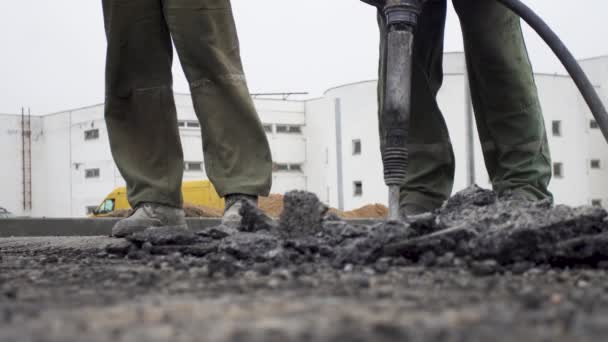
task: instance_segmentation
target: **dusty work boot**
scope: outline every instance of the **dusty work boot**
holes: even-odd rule
[[[423,207],[416,204],[410,203],[403,205],[400,207],[400,211],[401,217],[406,218],[414,218],[420,216],[422,216],[431,212],[431,211]]]
[[[240,214],[240,210],[243,204],[243,201],[247,201],[256,207],[258,202],[258,196],[247,195],[241,194],[230,194],[225,197],[225,207],[224,214],[222,219],[222,223],[229,223],[240,222],[243,216]]]
[[[160,204],[152,203],[143,203],[134,209],[130,216],[116,223],[112,230],[113,237],[124,237],[139,232],[143,231],[151,227],[166,227],[187,229],[187,225],[184,212],[182,208],[176,208]]]

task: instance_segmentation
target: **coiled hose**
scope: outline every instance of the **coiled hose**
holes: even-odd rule
[[[578,88],[590,109],[598,124],[605,139],[608,143],[608,116],[606,109],[592,84],[576,60],[561,40],[541,18],[530,8],[518,0],[496,0],[523,19],[529,26],[533,28],[552,50],[569,73]]]

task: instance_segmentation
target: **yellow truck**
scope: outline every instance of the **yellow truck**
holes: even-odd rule
[[[204,206],[219,209],[224,209],[224,200],[220,198],[210,181],[187,181],[182,183],[182,192],[184,203],[200,206]],[[92,215],[94,217],[102,217],[106,216],[114,211],[128,209],[132,208],[131,207],[127,199],[126,187],[120,187],[115,189],[109,194],[105,198]]]

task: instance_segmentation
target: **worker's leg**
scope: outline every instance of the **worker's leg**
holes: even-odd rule
[[[108,44],[106,74],[106,102],[105,113],[111,148],[116,163],[127,184],[129,202],[134,207],[144,202],[152,202],[182,208],[181,187],[183,168],[183,158],[178,129],[172,87],[171,67],[172,61],[172,47],[167,26],[164,19],[160,1],[138,0],[125,1],[115,0],[103,0],[103,6]]]
[[[270,191],[272,175],[272,167],[271,154],[266,136],[251,99],[243,72],[236,29],[229,0],[163,0],[165,15],[185,73],[190,84],[195,110],[201,123],[206,170],[210,179],[221,196],[238,193],[248,195],[267,195]]]
[[[476,119],[487,169],[495,190],[501,193],[507,190],[512,190],[521,195],[532,200],[553,198],[547,188],[551,177],[551,161],[544,123],[533,74],[522,33],[519,18],[496,1],[454,0],[454,5],[459,15],[464,36],[466,55]]]
[[[408,145],[409,151],[409,165],[405,184],[401,191],[401,207],[405,213],[412,214],[437,208],[448,198],[452,191],[454,174],[454,158],[447,128],[435,98],[441,86],[443,78],[442,60],[443,54],[443,39],[446,10],[446,0],[431,0],[426,4],[415,36],[413,66],[412,93],[412,113]],[[381,35],[379,82],[378,91],[379,113],[382,112],[384,81],[386,70],[386,34],[383,15],[379,15],[379,23]]]

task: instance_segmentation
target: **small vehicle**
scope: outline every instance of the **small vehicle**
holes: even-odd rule
[[[16,216],[4,208],[2,207],[0,207],[0,219],[7,218],[13,218]]]
[[[196,206],[203,206],[220,209],[224,209],[224,200],[220,198],[210,181],[191,181],[183,182],[182,187],[182,194],[184,202]],[[126,187],[120,187],[115,189],[109,194],[106,197],[93,213],[91,217],[105,217],[115,211],[132,209],[128,201]]]

